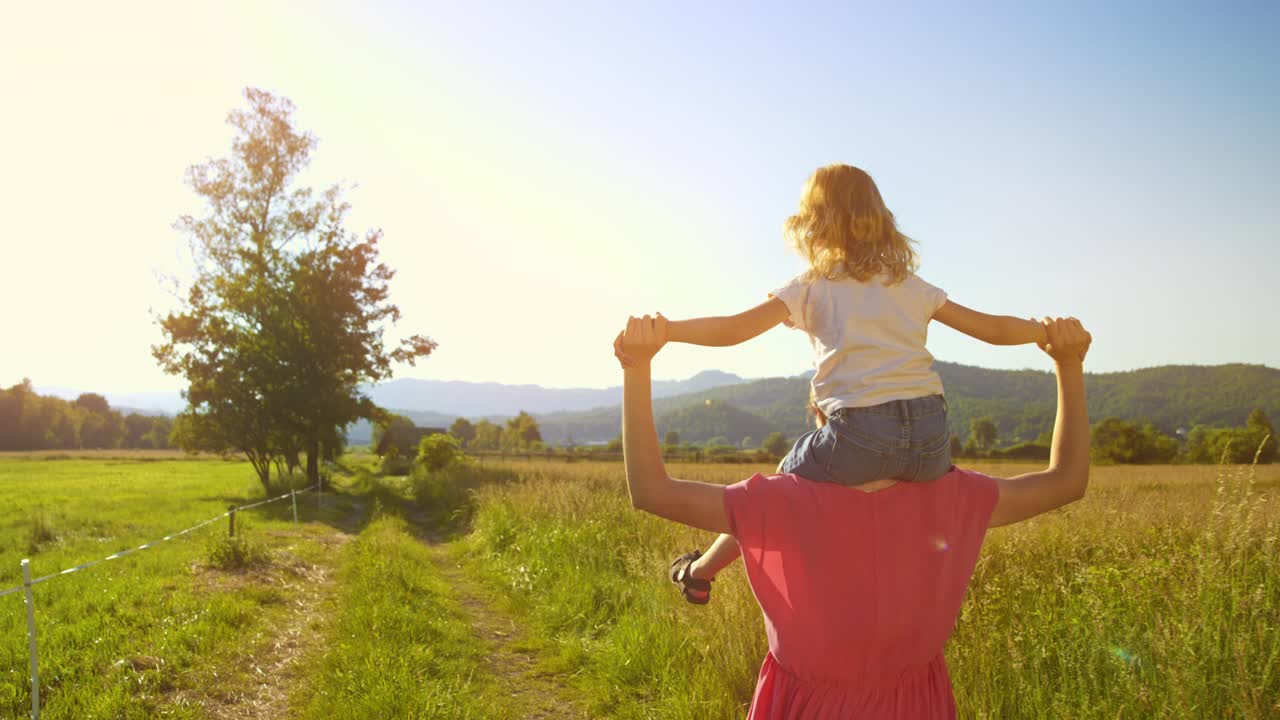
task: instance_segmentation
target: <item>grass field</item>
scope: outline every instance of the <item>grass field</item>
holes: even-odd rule
[[[350,501],[332,497],[320,516],[309,494],[299,508],[308,522],[294,526],[287,501],[238,514],[241,543],[226,541],[226,521],[133,555],[37,585],[35,592],[45,718],[93,718],[208,717],[208,708],[251,691],[265,648],[276,643],[276,629],[292,616],[293,602],[306,595],[308,582],[334,564],[327,540],[333,530],[327,523],[351,515]],[[159,538],[219,514],[229,507],[264,497],[246,462],[192,461],[121,457],[54,460],[7,456],[0,461],[0,589],[21,583],[19,559],[30,557],[34,576],[44,575]],[[21,592],[0,599],[0,717],[26,717],[29,709],[26,621]]]
[[[619,463],[492,462],[415,481],[374,478],[365,459],[353,458],[321,511],[303,501],[302,522],[294,526],[287,502],[243,513],[245,545],[229,545],[222,523],[141,553],[36,586],[46,718],[522,718],[533,705],[563,709],[538,716],[645,718],[742,717],[766,646],[760,615],[738,565],[720,575],[709,607],[684,604],[663,575],[673,555],[708,543],[711,537],[631,510]],[[1280,717],[1280,466],[1258,468],[1098,467],[1088,497],[1067,510],[990,533],[947,656],[963,718]],[[246,462],[118,457],[58,459],[0,456],[0,589],[20,582],[18,559],[30,556],[37,576],[91,560],[198,522],[263,494]],[[24,717],[27,706],[25,613],[18,593],[0,599],[0,717]],[[726,484],[766,467],[673,464],[672,474]],[[532,663],[518,678],[506,667],[514,658]],[[519,627],[519,642],[507,642],[498,627]],[[986,467],[995,474],[1014,474],[1018,465]]]
[[[1280,467],[1252,469],[1200,467],[1097,467],[1087,499],[1063,511],[990,533],[947,656],[963,718],[1280,717],[1280,504],[1276,498]],[[630,718],[742,717],[766,646],[759,613],[739,566],[721,574],[708,607],[685,605],[662,576],[677,552],[706,545],[711,537],[630,510],[620,467],[590,464],[550,466],[537,462],[505,465],[522,479],[514,485],[488,485],[477,490],[473,532],[459,543],[458,552],[473,573],[486,579],[492,595],[540,630],[551,671],[565,672],[593,702],[593,715]],[[718,483],[745,478],[753,467],[676,466],[671,474]],[[1004,464],[983,470],[1012,475],[1025,468]]]

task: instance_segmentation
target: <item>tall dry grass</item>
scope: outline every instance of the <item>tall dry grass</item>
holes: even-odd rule
[[[1280,717],[1280,563],[1277,559],[1280,467],[1098,467],[1087,498],[1062,511],[989,533],[960,620],[946,651],[961,715],[969,718]],[[709,607],[686,605],[665,579],[665,568],[676,554],[709,543],[711,536],[631,510],[620,464],[500,463],[517,480],[480,485],[472,497],[473,531],[457,545],[460,557],[494,594],[534,627],[554,659],[547,664],[593,698],[594,715],[623,718],[742,717],[766,646],[759,611],[738,565],[720,575]],[[764,466],[674,465],[672,475],[721,483],[738,481]],[[1010,476],[1034,467],[1005,464],[974,468]]]

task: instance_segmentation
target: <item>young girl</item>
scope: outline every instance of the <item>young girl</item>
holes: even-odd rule
[[[932,357],[925,347],[929,321],[934,320],[996,346],[1045,342],[1045,331],[1039,322],[977,312],[949,300],[945,292],[918,277],[914,241],[899,231],[872,178],[861,169],[847,165],[831,165],[818,169],[806,183],[798,212],[785,222],[785,236],[809,264],[807,270],[770,294],[764,303],[736,315],[669,322],[659,314],[657,330],[666,340],[708,346],[730,346],[744,342],[781,323],[806,332],[814,349],[816,370],[811,387],[815,409],[827,422],[800,437],[778,470],[816,481],[853,486],[887,478],[915,482],[932,481],[951,469],[950,440],[941,380],[932,368]],[[691,552],[674,562],[670,574],[690,602],[707,602],[710,578],[737,555],[737,546],[730,536],[721,536],[705,558]],[[627,365],[626,345],[618,346],[618,359]]]

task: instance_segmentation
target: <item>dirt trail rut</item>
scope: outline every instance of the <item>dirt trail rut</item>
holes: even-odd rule
[[[510,697],[510,704],[505,707],[510,717],[535,719],[554,718],[588,718],[583,702],[559,679],[538,670],[536,654],[522,648],[525,632],[511,616],[486,602],[478,587],[449,556],[444,546],[424,540],[432,552],[432,559],[440,574],[452,587],[476,636],[488,645],[487,668],[497,680],[505,695]]]

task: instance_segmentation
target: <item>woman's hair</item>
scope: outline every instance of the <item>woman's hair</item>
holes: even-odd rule
[[[791,245],[807,259],[813,276],[831,279],[851,277],[863,283],[881,274],[888,275],[887,284],[896,284],[918,268],[918,259],[911,246],[916,242],[898,230],[893,214],[887,209],[873,180],[865,171],[849,165],[835,164],[820,168],[807,180],[801,200],[799,211],[786,220],[783,231]]]

